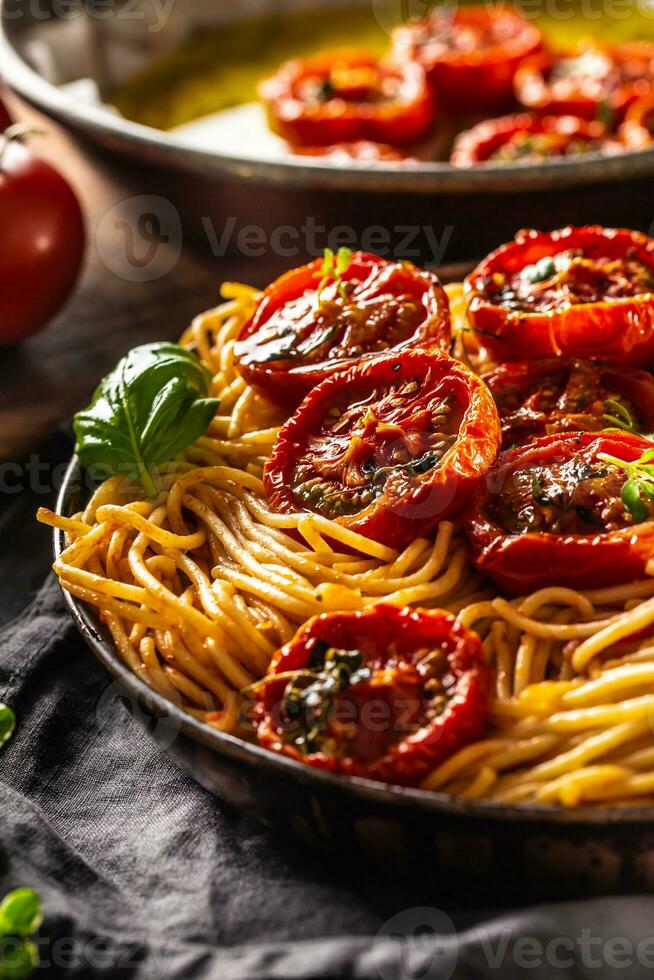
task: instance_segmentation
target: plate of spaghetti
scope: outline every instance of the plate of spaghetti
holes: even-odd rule
[[[77,448],[56,513],[40,510],[39,519],[55,528],[55,571],[85,639],[124,686],[145,702],[149,716],[175,718],[177,735],[166,748],[206,786],[303,839],[326,846],[347,839],[370,855],[420,853],[422,861],[475,875],[509,865],[517,876],[589,880],[599,887],[649,881],[654,793],[654,383],[654,241],[639,233],[593,226],[544,233],[526,230],[491,254],[461,283],[442,285],[434,273],[345,249],[288,272],[261,292],[242,284],[223,284],[223,304],[198,316],[178,342],[137,347],[101,382],[90,405],[75,418]]]

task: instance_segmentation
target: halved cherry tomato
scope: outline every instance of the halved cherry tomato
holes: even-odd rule
[[[551,232],[521,231],[512,242],[491,253],[465,280],[465,294],[468,301],[468,316],[471,327],[482,335],[484,344],[499,362],[565,355],[602,359],[616,363],[642,366],[654,359],[654,240],[641,233],[627,230],[588,226]]]
[[[654,96],[644,99],[640,99],[632,104],[628,110],[624,122],[619,129],[618,134],[624,146],[630,149],[641,149],[651,147],[654,140]]]
[[[446,612],[381,605],[362,611],[327,614],[313,618],[275,655],[259,692],[255,713],[258,741],[265,747],[330,772],[413,786],[458,749],[482,736],[487,725],[491,684],[479,637]]]
[[[450,161],[454,166],[467,167],[486,162],[509,163],[524,161],[531,162],[567,156],[578,156],[589,152],[616,153],[623,151],[623,147],[618,140],[607,135],[605,127],[598,121],[586,122],[575,116],[542,117],[523,113],[485,120],[458,135],[455,141]]]
[[[394,31],[393,42],[397,56],[423,65],[432,84],[439,105],[451,112],[477,112],[500,109],[512,103],[514,74],[523,60],[541,49],[543,41],[540,31],[509,5],[481,6],[436,7],[428,17],[410,22]]]
[[[488,575],[503,589],[514,594],[527,594],[537,589],[554,585],[585,589],[615,585],[641,579],[654,552],[654,502],[647,494],[639,498],[643,513],[637,521],[621,497],[629,476],[624,468],[602,460],[603,453],[631,464],[654,447],[654,442],[626,433],[584,433],[547,437],[502,454],[483,485],[479,486],[464,517],[464,526],[469,539],[471,558],[478,570]]]
[[[650,433],[654,430],[654,379],[648,372],[630,368],[623,368],[570,358],[548,358],[537,361],[505,363],[483,377],[495,400],[502,424],[503,448],[507,449],[547,435],[573,431],[598,431],[611,426],[633,426],[633,431]]]
[[[608,124],[620,121],[631,103],[651,92],[654,79],[654,45],[644,42],[630,42],[611,47],[593,43],[582,45],[578,51],[565,54],[542,53],[526,60],[515,74],[515,93],[520,103],[527,108],[546,115],[575,115],[586,120],[601,119]]]
[[[387,144],[363,140],[349,143],[341,143],[327,146],[295,147],[293,151],[296,155],[327,158],[332,162],[341,162],[347,164],[353,161],[357,161],[369,163],[382,162],[409,162],[411,159],[398,149]]]
[[[325,262],[320,259],[285,274],[267,287],[253,317],[241,330],[235,350],[238,368],[247,381],[281,404],[296,406],[309,391],[334,371],[346,368],[367,356],[390,350],[399,350],[418,345],[435,345],[448,350],[451,337],[448,299],[437,277],[406,262],[389,262],[371,254],[358,252],[352,255],[340,281],[325,276]]]
[[[417,64],[397,64],[381,62],[365,51],[346,49],[326,52],[306,59],[290,61],[283,65],[275,75],[261,83],[259,93],[267,108],[271,129],[293,145],[309,147],[367,140],[400,146],[415,142],[425,135],[434,120],[434,104],[423,69]]]
[[[332,376],[315,388],[281,430],[263,476],[270,506],[281,512],[312,511],[390,547],[399,547],[432,530],[440,520],[460,513],[474,485],[494,461],[500,442],[499,418],[491,396],[483,382],[456,361],[443,354],[414,349],[361,362],[349,370]]]

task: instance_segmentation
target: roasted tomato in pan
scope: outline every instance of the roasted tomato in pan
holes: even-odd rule
[[[434,120],[434,104],[423,69],[417,64],[394,64],[381,62],[365,51],[347,50],[326,52],[306,59],[286,62],[275,75],[261,83],[259,93],[268,110],[269,123],[273,131],[294,145],[311,147],[366,140],[400,146],[414,143],[425,135]]]
[[[465,281],[469,323],[498,361],[538,359],[542,357],[566,355],[599,359],[637,366],[645,365],[654,358],[654,240],[639,232],[590,226],[543,233],[535,231],[520,231],[515,240],[491,253]]]
[[[255,714],[259,743],[268,748],[324,770],[404,785],[414,785],[454,752],[483,735],[487,723],[490,695],[490,677],[479,638],[446,612],[380,605],[363,611],[326,614],[310,620],[274,658],[259,691]]]
[[[238,368],[247,381],[281,404],[296,406],[309,391],[334,371],[348,367],[365,356],[422,344],[449,348],[451,337],[448,299],[437,277],[406,262],[389,262],[370,254],[342,249],[336,256],[328,250],[324,258],[286,273],[266,289],[253,317],[241,330],[235,349]]]
[[[502,454],[484,482],[477,490],[463,519],[474,565],[509,593],[522,594],[553,585],[584,589],[628,583],[643,577],[654,550],[654,442],[626,433],[581,433],[544,438]]]
[[[629,149],[641,149],[651,147],[654,140],[654,96],[646,99],[641,99],[632,104],[627,112],[624,122],[619,129],[618,134],[623,146]]]
[[[270,505],[279,512],[315,512],[376,541],[398,548],[433,529],[440,520],[459,514],[472,488],[495,459],[500,442],[499,419],[491,395],[484,383],[456,361],[443,354],[412,350],[396,355],[382,355],[332,376],[313,390],[281,430],[263,476]]]
[[[541,49],[543,41],[539,30],[510,6],[437,7],[427,18],[411,21],[393,32],[394,49],[398,57],[423,65],[432,84],[439,105],[451,112],[477,112],[500,109],[512,102],[514,74],[523,60]]]
[[[495,400],[501,420],[504,450],[544,436],[573,431],[597,431],[612,427],[648,434],[654,430],[654,380],[648,372],[568,358],[547,358],[539,361],[505,363],[483,377]]]
[[[621,143],[608,135],[604,126],[598,121],[586,122],[574,116],[540,117],[523,113],[485,120],[468,130],[463,132],[456,138],[451,157],[451,164],[461,167],[468,167],[487,162],[503,163],[530,162],[569,156],[579,156],[590,152],[617,153],[623,150]]]
[[[621,120],[630,104],[651,91],[654,78],[654,45],[643,42],[630,42],[612,47],[603,47],[594,43],[581,47],[579,51],[566,54],[542,53],[526,60],[515,75],[515,92],[519,102],[525,107],[547,115],[574,115],[587,120],[600,119],[609,125]]]

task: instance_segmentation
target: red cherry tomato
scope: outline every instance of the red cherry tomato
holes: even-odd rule
[[[45,325],[64,303],[73,287],[80,269],[84,250],[84,226],[79,204],[69,185],[57,171],[15,139],[5,144],[0,161],[0,223],[2,227],[0,242],[0,344],[9,345],[28,337]]]
[[[281,430],[264,472],[264,484],[270,505],[281,513],[312,511],[390,547],[400,547],[433,530],[440,520],[459,514],[476,482],[493,462],[500,444],[499,419],[491,395],[482,381],[457,362],[443,354],[416,349],[363,361],[349,370],[333,375],[312,391]]]
[[[593,43],[582,46],[579,51],[563,54],[542,53],[524,62],[515,75],[515,92],[519,102],[525,107],[547,115],[575,115],[588,121],[608,116],[607,122],[620,121],[631,102],[650,93],[654,79],[654,45],[644,42],[631,42],[611,47]]]
[[[486,162],[509,163],[524,161],[536,161],[567,156],[578,156],[589,152],[616,153],[623,151],[623,147],[617,139],[609,137],[604,127],[600,122],[586,122],[575,116],[542,117],[521,113],[484,121],[458,135],[455,141],[450,161],[454,166],[467,167]]]
[[[648,372],[630,368],[622,368],[569,358],[547,358],[539,361],[505,363],[483,377],[494,398],[502,424],[503,448],[507,449],[547,435],[573,431],[599,431],[613,425],[632,426],[635,431],[648,433],[654,431],[654,380]]]
[[[544,233],[533,231],[520,231],[515,240],[491,253],[464,282],[471,328],[481,334],[484,344],[499,362],[566,355],[640,366],[654,360],[654,240],[638,232],[589,226]]]
[[[394,47],[397,57],[422,64],[432,85],[439,105],[453,113],[498,110],[511,104],[513,97],[513,78],[522,60],[541,49],[543,41],[540,31],[510,6],[465,6],[454,9],[436,7],[429,16],[395,29],[393,36]]]
[[[363,140],[401,146],[416,142],[426,134],[434,121],[434,103],[422,68],[416,64],[397,65],[381,62],[366,52],[346,49],[341,51],[329,51],[306,59],[287,62],[275,75],[260,84],[260,96],[267,107],[270,126],[277,133],[293,145],[311,147],[355,142]]]
[[[451,614],[438,610],[417,610],[381,605],[362,611],[326,614],[310,620],[273,658],[255,709],[258,740],[265,747],[330,772],[413,786],[453,753],[483,735],[488,719],[491,684],[479,637],[457,622]]]
[[[651,147],[654,140],[654,97],[640,99],[632,104],[626,114],[625,120],[619,129],[618,134],[623,145],[629,149],[638,150]]]
[[[310,390],[335,371],[347,368],[362,358],[390,350],[399,350],[418,345],[435,345],[448,350],[451,339],[448,299],[437,277],[406,262],[389,262],[367,253],[357,252],[352,255],[340,281],[325,275],[325,260],[318,260],[283,275],[266,289],[253,317],[241,330],[235,349],[237,364],[242,375],[275,401],[295,407]]]
[[[477,568],[511,594],[524,594],[552,585],[584,589],[617,585],[643,578],[654,549],[654,501],[642,493],[634,515],[622,499],[628,475],[623,467],[604,461],[604,454],[630,464],[654,448],[654,442],[626,433],[582,433],[544,438],[502,454],[483,485],[479,485],[464,516],[464,526],[469,539],[471,558]]]

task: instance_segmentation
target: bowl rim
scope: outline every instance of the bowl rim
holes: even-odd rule
[[[216,753],[252,767],[262,766],[272,773],[279,773],[314,790],[322,789],[341,796],[345,800],[357,800],[397,808],[414,808],[428,814],[441,814],[470,819],[487,819],[499,824],[512,823],[564,825],[580,828],[654,824],[654,806],[585,806],[572,809],[528,803],[502,803],[490,800],[465,800],[437,792],[389,785],[358,777],[342,776],[313,768],[293,759],[275,753],[204,724],[152,689],[122,661],[93,607],[88,606],[62,588],[64,599],[74,621],[85,642],[101,663],[135,700],[146,705],[157,718],[174,721],[180,732]],[[71,516],[73,499],[82,484],[82,468],[75,454],[68,464],[59,491],[55,508],[58,515]],[[64,547],[64,533],[56,528],[53,533],[53,549],[56,561]]]
[[[614,156],[591,152],[578,159],[562,158],[545,163],[485,164],[469,169],[457,168],[446,162],[423,162],[400,168],[393,163],[361,164],[346,167],[301,157],[280,160],[271,158],[260,160],[186,145],[166,132],[128,120],[98,107],[83,102],[49,82],[30,66],[20,53],[15,42],[21,35],[20,17],[14,21],[6,16],[7,0],[0,0],[0,62],[5,83],[34,106],[77,131],[87,133],[106,146],[164,165],[168,164],[195,173],[317,189],[413,193],[511,193],[543,189],[553,189],[651,176],[654,172],[654,149],[631,150]],[[41,24],[52,19],[51,13]]]

